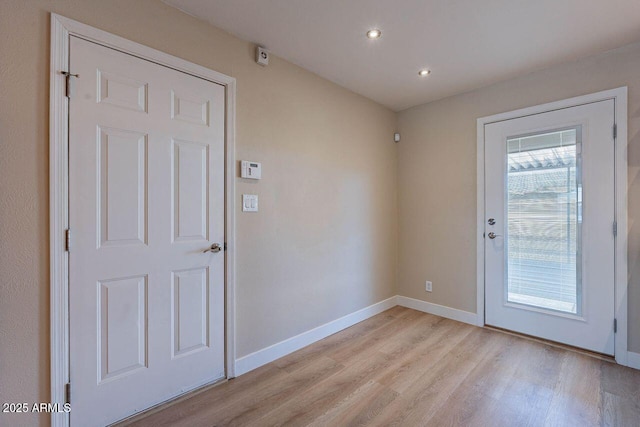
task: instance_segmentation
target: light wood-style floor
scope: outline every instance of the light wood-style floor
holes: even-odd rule
[[[607,361],[496,331],[476,327],[401,307],[395,307],[288,356],[175,404],[133,423],[134,426],[264,426],[281,425],[304,426],[553,426],[640,426],[640,371],[622,367]]]

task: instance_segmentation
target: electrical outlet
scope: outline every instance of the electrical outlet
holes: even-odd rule
[[[426,281],[425,284],[425,291],[428,292],[432,292],[432,282],[430,281]]]

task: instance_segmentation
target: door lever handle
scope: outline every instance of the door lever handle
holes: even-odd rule
[[[205,249],[203,252],[204,253],[210,252],[217,253],[221,251],[222,249],[219,243],[213,243],[210,248]]]
[[[498,235],[493,232],[489,232],[488,235],[489,238],[491,239],[495,239],[496,237],[500,237],[500,235]]]

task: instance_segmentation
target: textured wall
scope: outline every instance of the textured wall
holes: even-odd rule
[[[629,349],[640,352],[640,230],[635,222],[640,215],[640,91],[640,44],[634,44],[593,57],[544,70],[498,84],[403,111],[398,116],[398,123],[402,136],[398,154],[399,164],[399,294],[472,312],[476,310],[476,118],[622,86],[629,87],[628,141],[629,187]],[[424,280],[433,280],[433,294],[424,292]]]
[[[397,223],[396,145],[391,141],[397,120],[393,112],[274,56],[266,69],[254,64],[254,46],[154,0],[1,0],[0,9],[0,167],[0,402],[45,402],[49,400],[49,267],[48,188],[49,12],[54,12],[237,78],[237,158],[263,162],[263,179],[258,182],[236,182],[238,209],[242,192],[260,194],[259,214],[237,213],[237,313],[238,357],[247,354],[357,310],[395,294]],[[0,425],[48,425],[49,415],[0,416]]]

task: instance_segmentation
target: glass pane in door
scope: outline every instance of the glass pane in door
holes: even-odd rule
[[[507,302],[581,315],[581,249],[582,199],[580,140],[581,133],[578,127],[508,138],[507,143],[508,166],[507,171],[507,230],[505,254],[507,258],[507,283],[506,296]]]

